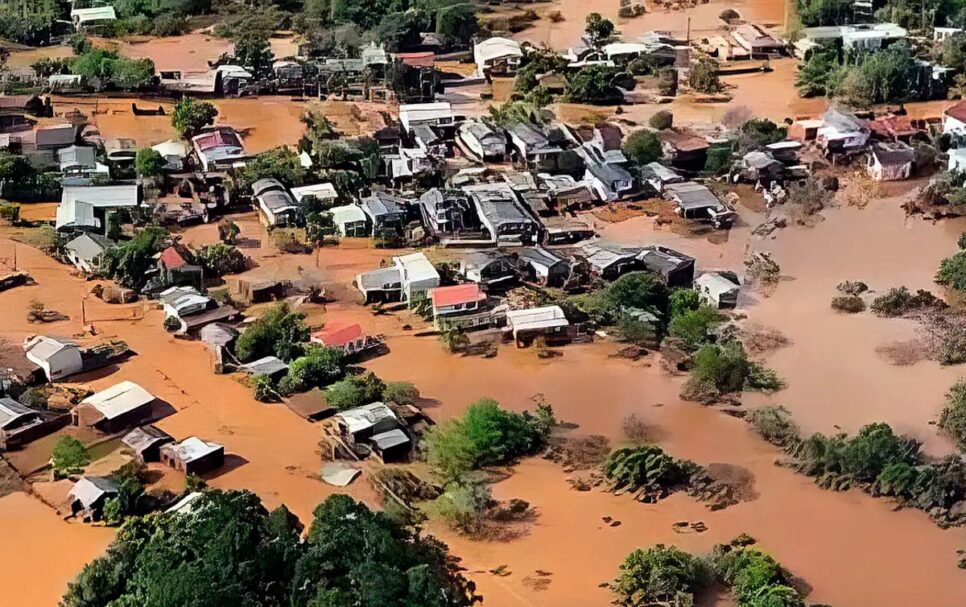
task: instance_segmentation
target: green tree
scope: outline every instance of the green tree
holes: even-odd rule
[[[129,241],[107,250],[103,255],[102,268],[104,273],[124,286],[137,290],[144,287],[149,277],[148,271],[156,265],[155,257],[163,249],[167,235],[167,230],[159,227],[149,227],[140,231]]]
[[[69,436],[62,436],[54,444],[50,463],[52,468],[56,474],[63,474],[61,475],[80,473],[91,461],[90,457],[86,448],[80,441],[73,437]]]
[[[286,146],[262,152],[251,160],[242,168],[235,172],[231,179],[230,185],[235,191],[250,192],[252,185],[257,181],[264,178],[274,178],[287,187],[295,187],[303,184],[306,174],[306,170],[301,164],[298,153]]]
[[[652,131],[642,129],[635,132],[628,136],[624,142],[622,148],[624,153],[628,159],[636,165],[641,166],[660,160],[663,156],[663,150],[661,142],[657,134]]]
[[[800,432],[789,411],[785,407],[778,405],[761,407],[749,413],[746,419],[754,428],[758,434],[768,442],[781,447],[787,448],[792,446],[800,440]]]
[[[962,450],[966,451],[966,381],[961,380],[952,386],[947,394],[947,402],[940,416],[938,426],[955,439]]]
[[[197,260],[208,277],[221,277],[228,274],[237,274],[245,271],[250,263],[250,259],[240,250],[236,247],[221,243],[203,245],[196,253]]]
[[[211,125],[218,114],[216,107],[209,102],[196,100],[191,97],[182,97],[176,104],[172,113],[172,125],[182,138],[189,139],[195,136],[205,127]]]
[[[663,130],[670,129],[673,125],[673,115],[670,111],[662,110],[656,113],[650,118],[648,123],[650,127],[659,130]]]
[[[680,339],[685,350],[690,351],[695,351],[705,344],[711,341],[713,330],[725,320],[724,316],[717,310],[707,305],[701,305],[696,309],[686,311],[673,317],[668,327],[668,333],[672,336]]]
[[[447,42],[454,46],[463,46],[469,44],[480,29],[475,6],[468,3],[460,3],[440,8],[436,14],[436,33],[444,37]]]
[[[692,289],[678,289],[671,293],[669,299],[669,315],[672,319],[685,313],[690,311],[697,310],[702,304],[702,300],[700,294],[696,291]]]
[[[966,291],[966,251],[960,251],[955,254],[942,260],[935,279],[937,283],[950,287],[959,291]]]
[[[272,74],[272,65],[274,61],[274,56],[267,36],[259,32],[244,32],[234,40],[234,56],[239,63],[250,71],[256,79],[264,78]]]
[[[691,89],[697,92],[707,94],[712,94],[717,93],[723,90],[723,86],[718,76],[719,65],[712,59],[700,59],[691,66],[689,74],[689,85]]]
[[[386,401],[401,405],[415,405],[418,401],[420,397],[420,393],[413,383],[407,382],[386,382],[382,394],[382,398]]]
[[[567,97],[569,101],[576,103],[599,104],[611,104],[618,103],[623,99],[623,95],[615,82],[620,72],[617,68],[600,65],[589,65],[582,68],[569,78],[567,89]]]
[[[690,604],[694,594],[702,588],[710,579],[704,563],[699,559],[673,546],[665,546],[660,544],[646,550],[638,549],[629,554],[620,567],[620,574],[614,584],[614,589],[618,597],[617,604],[629,607],[653,604]]]
[[[149,178],[158,176],[162,174],[167,163],[163,156],[157,151],[151,148],[145,148],[138,150],[135,159],[135,166],[137,175],[143,178]]]
[[[320,387],[329,385],[342,377],[345,371],[345,364],[344,355],[341,350],[315,345],[306,348],[305,354],[291,362],[287,375],[280,382],[278,390],[284,394],[303,392],[314,387]]]
[[[385,388],[385,383],[370,371],[364,374],[351,376],[330,385],[326,391],[326,400],[329,405],[341,410],[357,407],[379,401]]]
[[[837,49],[816,49],[807,61],[800,63],[798,73],[796,77],[796,86],[801,97],[809,97],[824,96],[831,97],[834,93],[846,71],[840,63]]]
[[[616,29],[613,22],[605,18],[599,13],[594,12],[587,15],[585,23],[586,23],[585,32],[587,34],[591,46],[598,48],[613,41],[616,34]]]
[[[302,352],[304,343],[309,340],[309,330],[304,321],[304,315],[293,311],[287,302],[281,302],[267,311],[247,328],[238,338],[235,349],[235,355],[243,362],[249,362],[267,356],[276,356],[283,360],[291,360],[298,357]]]

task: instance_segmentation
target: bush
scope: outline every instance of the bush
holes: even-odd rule
[[[55,475],[60,475],[77,474],[83,471],[83,468],[92,461],[85,446],[78,440],[70,436],[62,436],[54,444],[50,463]]]
[[[662,110],[654,114],[649,120],[649,126],[658,130],[663,130],[670,129],[673,125],[673,115],[670,111]]]
[[[230,274],[237,274],[245,271],[249,265],[249,258],[236,247],[221,243],[203,245],[195,254],[207,277],[220,277]]]
[[[288,303],[282,302],[267,311],[247,328],[238,338],[235,349],[235,355],[243,362],[249,362],[267,356],[274,356],[287,361],[294,359],[302,353],[302,344],[309,339],[309,329],[304,323],[304,315],[292,311]]]
[[[622,317],[618,326],[618,333],[622,341],[643,347],[656,349],[660,342],[656,328],[652,323],[644,321],[628,316]]]
[[[172,126],[182,138],[189,139],[195,136],[203,128],[212,124],[219,113],[214,105],[205,101],[198,101],[191,97],[183,97],[176,104],[172,113]]]
[[[252,390],[254,399],[259,402],[274,402],[277,398],[277,393],[270,376],[263,374],[257,374],[251,377]]]
[[[722,345],[703,345],[694,357],[694,367],[692,371],[692,379],[701,382],[706,382],[714,386],[719,393],[724,394],[742,391],[751,372],[751,364],[740,344],[730,343]]]
[[[449,420],[431,429],[425,437],[428,464],[435,474],[445,482],[460,481],[471,471],[483,466],[506,464],[521,456],[533,454],[545,446],[555,422],[552,411],[549,406],[540,406],[534,413],[526,412],[519,414],[501,409],[498,403],[491,399],[482,399],[469,406],[463,416]]]
[[[485,513],[492,499],[492,494],[488,486],[479,482],[468,481],[449,484],[443,493],[432,504],[431,510],[453,530],[466,534],[478,534],[483,530],[485,522]]]
[[[288,395],[309,390],[309,389],[328,385],[342,377],[344,373],[344,356],[341,350],[320,346],[313,345],[305,347],[305,354],[291,362],[286,376],[279,383],[279,392],[284,395]]]
[[[326,397],[328,404],[340,410],[361,406],[379,401],[382,397],[385,383],[370,371],[364,374],[351,376],[330,385],[326,391]]]
[[[13,203],[0,203],[0,219],[12,225],[17,223],[19,221],[21,208],[19,204]]]
[[[411,382],[386,382],[382,394],[382,399],[387,402],[391,402],[400,405],[415,405],[418,401],[420,397],[420,392]]]
[[[837,311],[848,313],[858,313],[864,311],[866,306],[862,298],[856,295],[844,295],[834,297],[831,301],[831,308]]]
[[[945,286],[953,288],[959,291],[966,291],[966,251],[961,251],[953,255],[942,260],[936,276],[936,282]]]
[[[709,59],[701,59],[690,67],[689,84],[692,89],[698,93],[711,94],[717,93],[723,90],[723,86],[718,76],[718,65],[716,61]]]
[[[655,445],[642,445],[635,447],[626,447],[615,450],[609,455],[602,468],[605,477],[613,483],[614,489],[623,489],[634,490],[643,489],[661,494],[665,494],[677,487],[685,484],[694,473],[699,471],[700,467],[692,461],[675,459]]]
[[[672,319],[685,313],[690,311],[697,310],[702,304],[702,300],[700,294],[693,289],[678,289],[671,293],[669,299],[669,314]]]
[[[961,380],[951,387],[947,395],[947,403],[940,416],[938,426],[956,440],[960,448],[966,451],[966,380]]]
[[[645,550],[638,549],[629,554],[620,567],[620,574],[613,586],[618,598],[616,604],[631,607],[641,605],[690,605],[693,601],[693,595],[708,582],[708,573],[703,561],[673,546],[658,545]]]
[[[879,316],[894,317],[929,308],[943,308],[946,304],[927,291],[919,290],[913,295],[905,286],[893,288],[884,294],[874,299],[870,309]]]
[[[713,329],[726,320],[724,316],[717,310],[709,306],[701,305],[696,309],[686,311],[673,317],[668,328],[669,334],[681,340],[684,349],[688,351],[696,351],[703,345],[710,341]]]
[[[145,148],[138,150],[135,160],[136,174],[141,177],[155,177],[162,174],[167,164],[167,162],[159,152],[151,148]]]
[[[715,146],[708,150],[704,170],[712,174],[717,175],[722,174],[730,170],[733,164],[734,154],[730,147]]]
[[[797,425],[793,420],[789,411],[781,405],[773,405],[759,408],[750,412],[746,418],[758,434],[768,442],[775,445],[786,448],[791,446],[800,440],[800,433]]]
[[[622,147],[624,153],[628,159],[636,165],[641,166],[660,160],[663,155],[663,151],[660,139],[654,132],[647,130],[638,130],[627,137]]]

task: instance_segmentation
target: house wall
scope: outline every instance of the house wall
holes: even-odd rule
[[[962,135],[966,134],[966,122],[961,121],[947,114],[944,114],[942,125],[944,134],[953,134]]]

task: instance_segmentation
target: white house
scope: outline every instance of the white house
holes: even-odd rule
[[[393,257],[394,266],[399,269],[402,286],[403,298],[407,301],[412,301],[413,295],[424,293],[440,285],[440,276],[432,264],[423,253],[415,253],[403,256]]]
[[[212,300],[208,297],[201,295],[195,288],[186,286],[180,287],[172,287],[163,291],[159,295],[159,299],[162,304],[166,318],[171,317],[181,318],[193,314],[199,313],[207,309]]]
[[[65,246],[66,257],[77,269],[86,274],[96,273],[100,268],[103,253],[116,245],[113,241],[103,236],[85,232],[70,241]]]
[[[64,186],[62,193],[62,199],[57,209],[55,225],[57,229],[67,227],[103,229],[106,227],[106,213],[113,209],[134,207],[138,205],[138,185],[112,185],[110,186]]]
[[[520,43],[512,39],[501,37],[492,37],[477,43],[474,47],[474,60],[477,66],[478,73],[482,75],[511,75],[515,73],[520,64],[523,54]]]
[[[301,203],[304,198],[311,196],[324,203],[334,203],[338,198],[338,193],[335,188],[331,183],[320,183],[291,188],[291,193],[297,202]]]
[[[284,226],[296,224],[301,214],[301,208],[282,183],[273,178],[266,178],[256,181],[252,186],[253,194],[263,215],[270,226]]]
[[[353,204],[329,208],[329,211],[332,215],[333,221],[340,236],[348,237],[365,237],[371,234],[369,219],[368,215],[364,212],[360,205]]]
[[[869,152],[867,171],[874,181],[895,181],[909,179],[912,174],[915,158],[914,150],[906,144],[898,143],[889,145],[883,143],[871,146]]]
[[[83,360],[80,348],[75,344],[50,337],[37,335],[26,339],[23,345],[26,358],[38,366],[43,370],[49,381],[54,381],[81,372],[83,368]]]
[[[703,300],[717,308],[735,308],[740,286],[719,272],[705,272],[697,277],[694,281],[694,288],[699,294]]]
[[[399,106],[399,120],[406,131],[411,131],[415,126],[424,125],[441,127],[455,125],[456,119],[451,104],[447,102],[434,102],[418,104],[404,104]]]
[[[180,141],[168,140],[151,147],[156,151],[165,159],[166,163],[165,169],[169,171],[176,172],[184,170],[185,162],[189,152],[187,145]]]
[[[116,15],[115,10],[111,5],[88,8],[76,8],[71,10],[70,16],[75,27],[79,30],[96,27],[116,20]]]
[[[537,308],[520,310],[514,310],[506,312],[507,329],[512,332],[514,339],[518,340],[522,334],[541,334],[557,332],[570,325],[562,309],[556,305]]]

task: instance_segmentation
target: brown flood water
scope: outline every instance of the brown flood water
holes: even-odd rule
[[[341,301],[311,310],[311,319],[357,319],[372,332],[387,334],[391,353],[366,365],[386,379],[414,381],[427,399],[428,413],[439,420],[458,414],[468,403],[488,395],[517,410],[533,406],[531,396],[542,393],[561,419],[579,425],[572,433],[605,435],[620,442],[622,418],[634,412],[654,426],[656,441],[673,454],[703,463],[727,463],[747,468],[754,476],[757,499],[716,513],[682,494],[652,506],[598,492],[571,491],[558,467],[537,458],[523,462],[493,489],[498,497],[528,499],[541,515],[523,537],[506,542],[474,542],[431,526],[462,558],[490,605],[605,605],[611,596],[597,584],[612,579],[630,549],[668,541],[699,552],[746,531],[813,588],[809,601],[852,606],[912,605],[959,606],[966,591],[966,575],[956,567],[956,550],[966,546],[963,529],[940,531],[922,512],[892,510],[891,504],[855,492],[835,493],[821,490],[807,479],[772,464],[780,453],[751,434],[742,421],[677,399],[682,377],[669,377],[653,359],[634,363],[608,357],[617,347],[606,342],[564,348],[562,357],[544,362],[533,351],[504,347],[495,359],[459,358],[445,352],[436,337],[415,337],[401,325],[412,320],[404,315],[376,317],[354,302],[350,277],[391,254],[355,241],[323,250],[319,257],[327,288]],[[827,306],[838,280],[864,279],[877,289],[900,283],[927,288],[938,260],[954,249],[959,227],[905,219],[894,200],[863,209],[831,209],[816,229],[789,228],[763,244],[795,280],[782,283],[768,300],[745,296],[742,306],[754,320],[783,329],[794,343],[767,360],[789,381],[789,388],[770,399],[788,405],[807,429],[851,428],[881,418],[923,438],[935,452],[946,448],[927,424],[941,407],[941,395],[957,374],[928,362],[902,368],[887,366],[873,353],[876,346],[910,329],[901,321],[881,321],[868,315],[840,319]],[[230,377],[212,375],[207,350],[200,343],[177,341],[162,332],[160,313],[153,310],[142,321],[95,322],[99,333],[124,339],[138,354],[107,376],[89,378],[95,389],[126,379],[137,381],[178,410],[158,424],[178,438],[194,435],[226,444],[229,465],[209,481],[215,487],[253,489],[272,507],[283,502],[307,522],[315,505],[334,490],[317,480],[321,431],[281,406],[254,403],[248,390]],[[84,561],[102,549],[111,535],[39,516],[41,502],[13,495],[0,503],[0,531],[29,537],[38,554],[61,554],[63,541],[80,544],[73,554],[84,556],[61,567],[0,568],[0,581],[9,589],[51,588],[50,596],[29,597],[22,604],[49,605]],[[20,245],[17,257],[40,284],[0,294],[0,336],[16,341],[38,329],[25,322],[24,311],[33,298],[70,315],[71,320],[46,327],[48,334],[69,335],[80,331],[80,297],[91,285],[36,251]],[[653,230],[652,220],[644,217],[602,227],[603,236],[620,243],[663,242],[699,256],[700,267],[739,267],[756,214],[742,210],[746,221],[721,242]],[[241,218],[243,238],[262,243],[248,251],[260,262],[255,274],[292,275],[315,264],[315,256],[277,256],[250,215]],[[705,522],[706,533],[681,535],[672,531],[672,522]],[[213,226],[200,226],[185,234],[193,244],[215,240]],[[348,487],[348,492],[371,503],[374,497],[363,479]],[[847,364],[839,368],[827,352],[847,352]],[[533,583],[537,570],[551,572],[549,585]],[[511,575],[497,576],[486,571],[505,564]],[[618,528],[603,524],[605,515],[622,522]],[[0,237],[0,258],[11,242]]]

